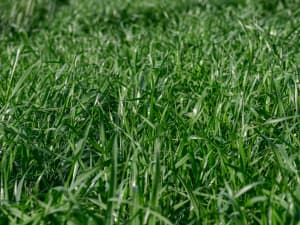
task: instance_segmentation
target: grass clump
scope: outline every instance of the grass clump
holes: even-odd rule
[[[300,145],[299,82],[300,44],[298,25],[300,21],[299,0],[279,1],[271,5],[258,1],[121,1],[71,0],[67,3],[37,0],[15,2],[3,1],[1,5],[0,60],[0,224],[219,224],[299,224],[300,198],[299,153]]]

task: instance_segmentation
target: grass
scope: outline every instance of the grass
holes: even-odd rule
[[[89,0],[51,1],[47,0],[15,1],[3,0],[0,4],[0,216],[0,224],[128,224],[132,225],[153,224],[259,224],[263,225],[290,224],[299,225],[300,217],[300,97],[300,40],[299,35],[300,13],[298,0],[272,1],[229,0],[211,1],[155,0],[151,1]]]

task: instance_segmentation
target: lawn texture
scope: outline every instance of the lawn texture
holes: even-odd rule
[[[18,1],[2,0],[0,4],[0,224],[108,224],[148,225],[253,224],[269,225],[284,224],[299,225],[300,216],[300,0],[275,1],[251,0],[151,0],[68,0],[22,0]]]

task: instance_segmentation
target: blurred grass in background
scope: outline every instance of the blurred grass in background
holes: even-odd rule
[[[58,6],[62,5],[67,3],[67,0],[19,0],[15,1],[9,0],[2,0],[0,3],[0,21],[2,29],[12,29],[16,31],[28,31],[38,24],[42,21],[51,21],[56,11]]]
[[[65,4],[68,4],[69,0],[19,0],[15,1],[9,0],[2,0],[0,3],[0,23],[2,26],[2,30],[5,27],[9,29],[13,29],[17,31],[28,31],[41,22],[41,20],[46,21],[51,21],[58,7]],[[251,5],[255,5],[264,9],[274,11],[278,6],[283,5],[285,8],[295,0],[256,0],[252,1],[248,0],[201,0],[197,1],[191,0],[178,0],[174,3],[179,2],[192,5],[196,3],[203,5],[208,5],[212,4],[219,7],[225,7],[229,5],[244,5],[242,6]],[[134,1],[127,1],[118,2],[118,4],[132,4]],[[105,5],[105,4],[110,5],[109,1],[101,0],[102,4]],[[156,2],[155,1],[149,1],[150,4]]]

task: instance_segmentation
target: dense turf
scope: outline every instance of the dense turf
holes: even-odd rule
[[[300,47],[300,0],[273,1],[221,0],[217,1],[173,0],[156,1],[86,0],[55,1],[45,0],[14,1],[4,0],[0,3],[0,209],[0,224],[128,224],[132,225],[153,224],[299,224],[300,218]]]

